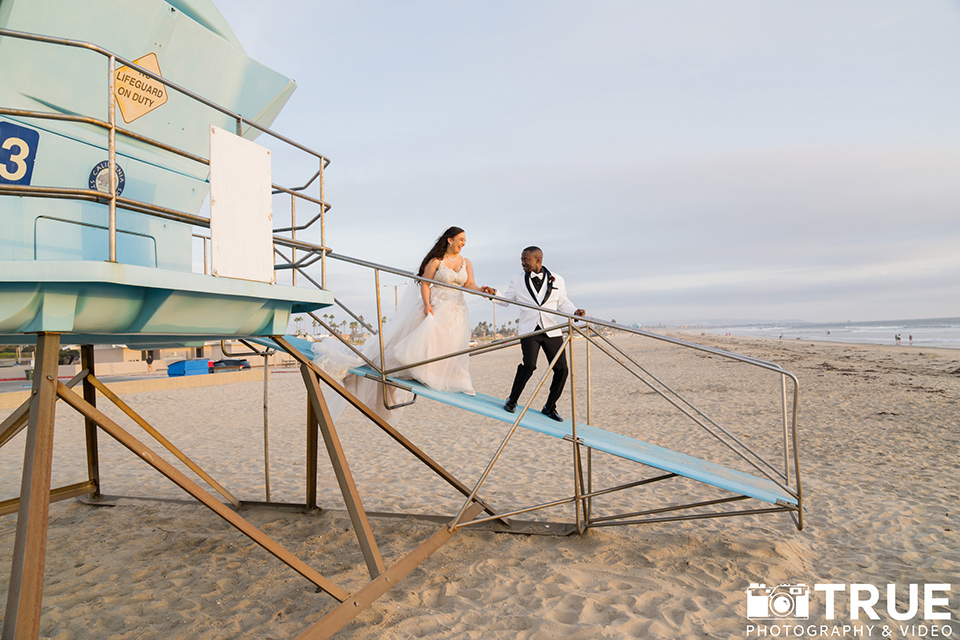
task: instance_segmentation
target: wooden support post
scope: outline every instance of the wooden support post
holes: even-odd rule
[[[313,402],[308,398],[307,405],[306,462],[306,510],[312,511],[317,509],[317,484],[318,462],[319,426],[313,407]]]
[[[89,481],[96,486],[89,496],[91,500],[98,500],[101,496],[97,431],[97,426],[91,419],[84,418],[88,477]],[[82,368],[88,371],[90,376],[95,376],[95,362],[93,345],[81,345],[81,358]],[[96,387],[85,377],[83,381],[83,399],[92,406],[96,406]]]
[[[317,420],[322,435],[349,514],[371,577],[375,578],[384,572],[385,566],[373,535],[371,526],[362,505],[360,496],[345,456],[330,414],[319,385],[319,380],[309,367],[301,364],[301,372],[305,383],[308,399],[312,405],[314,416]]]
[[[51,482],[55,414],[60,335],[55,333],[39,333],[37,339],[37,349],[32,401],[29,414],[17,526],[8,596],[2,636],[3,640],[17,640],[36,639],[39,634]]]

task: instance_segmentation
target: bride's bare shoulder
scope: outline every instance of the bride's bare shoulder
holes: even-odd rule
[[[431,258],[424,267],[422,275],[428,278],[432,278],[433,275],[438,269],[441,264],[441,260],[437,258]]]

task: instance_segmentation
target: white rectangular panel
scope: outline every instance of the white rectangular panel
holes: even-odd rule
[[[271,283],[275,282],[272,236],[271,164],[269,150],[218,127],[210,126],[210,184],[211,258],[213,275]]]

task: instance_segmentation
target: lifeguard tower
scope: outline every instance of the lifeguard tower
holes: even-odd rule
[[[324,237],[324,156],[268,129],[296,87],[292,81],[249,58],[210,0],[155,0],[64,3],[53,0],[5,0],[0,6],[0,59],[5,60],[0,105],[0,344],[36,344],[36,365],[30,398],[0,424],[0,447],[26,430],[26,452],[19,498],[0,505],[0,514],[17,512],[17,532],[2,638],[38,637],[49,502],[100,492],[97,438],[105,432],[335,600],[334,608],[300,637],[329,637],[465,527],[489,526],[505,531],[531,533],[515,516],[564,504],[576,507],[576,521],[563,527],[563,533],[583,533],[591,527],[784,511],[803,527],[797,430],[797,378],[776,365],[597,320],[577,325],[571,316],[563,327],[568,343],[576,337],[596,347],[747,461],[748,471],[733,469],[598,428],[577,409],[574,377],[572,419],[558,424],[528,412],[532,397],[517,416],[502,411],[500,399],[438,392],[369,361],[353,372],[420,397],[448,404],[510,425],[486,470],[471,486],[461,481],[310,361],[310,345],[285,334],[292,314],[307,313],[326,327],[315,311],[338,303],[327,289],[325,262],[331,257],[374,272],[378,323],[370,330],[381,337],[380,273],[416,278],[414,274],[331,252]],[[93,345],[121,343],[143,349],[229,339],[284,350],[298,362],[307,392],[306,509],[316,508],[319,441],[324,442],[370,575],[370,582],[351,595],[236,513],[241,501],[184,455],[97,378]],[[463,507],[421,545],[389,567],[384,563],[325,400],[330,392],[342,396],[464,497]],[[770,463],[651,374],[596,330],[615,329],[701,351],[771,373],[782,381],[783,468]],[[573,496],[528,507],[497,511],[478,494],[494,465],[520,426],[550,437],[572,450]],[[730,492],[731,497],[597,517],[592,505],[603,496],[682,477]],[[86,418],[87,479],[66,487],[50,487],[54,416],[61,400]],[[96,408],[102,398],[112,402],[222,495],[216,498]],[[632,461],[657,474],[603,489],[592,488],[590,456],[593,450]],[[261,135],[306,157],[305,184],[285,187],[271,177],[271,153],[253,141]],[[306,224],[275,228],[271,209],[277,193],[316,212]],[[58,380],[57,357],[63,341],[81,345],[82,371],[67,382]],[[766,503],[752,510],[707,512],[703,509],[743,500]],[[277,270],[291,270],[315,287],[277,284]],[[192,263],[197,242],[211,261],[200,273]],[[303,232],[319,222],[319,241],[304,241]],[[470,350],[474,353],[510,347],[515,339]],[[323,270],[319,282],[305,270],[318,262]],[[538,393],[550,374],[554,361],[539,380]],[[674,518],[670,513],[687,509],[694,513]],[[787,396],[786,384],[793,383],[792,403]],[[202,205],[209,194],[209,216]]]

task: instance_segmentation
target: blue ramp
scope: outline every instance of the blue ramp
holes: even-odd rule
[[[585,424],[577,423],[577,435],[585,446],[746,496],[777,505],[798,505],[798,500],[773,481],[710,462]],[[471,396],[461,393],[435,390],[414,380],[387,377],[390,381],[407,388],[417,395],[506,423],[512,424],[517,416],[502,410],[503,400],[482,394]],[[573,435],[571,420],[558,422],[545,417],[538,411],[530,410],[523,416],[520,426],[536,432],[559,438]],[[285,335],[286,340],[309,357],[312,357],[311,342]],[[352,373],[359,376],[370,374],[379,379],[380,375],[368,366],[351,369]]]

